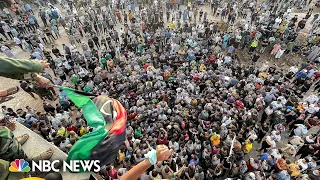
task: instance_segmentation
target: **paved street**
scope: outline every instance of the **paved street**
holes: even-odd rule
[[[1,102],[1,105],[6,105],[6,106],[14,108],[14,109],[23,108],[28,105],[35,109],[42,110],[42,102],[39,98],[36,100],[26,93],[21,90],[18,93],[7,98],[11,99],[5,102]],[[64,29],[61,26],[59,27],[60,31],[61,38],[55,41],[54,45],[58,47],[62,53],[62,44],[64,43],[68,45],[69,44],[69,40],[66,33]],[[1,77],[0,78],[0,89],[2,89],[19,85],[19,81]],[[29,59],[29,55],[26,51],[22,51],[19,47],[14,47],[13,52],[17,58],[25,59]],[[282,147],[287,143],[287,139],[288,135],[286,134],[285,134],[280,142],[278,142],[277,147],[281,148]],[[254,150],[247,155],[248,156],[255,157],[260,153]],[[218,17],[213,17],[209,15],[208,16],[209,20],[212,21],[219,21],[221,20],[216,18]],[[205,6],[202,7],[203,10],[208,12],[208,14],[211,14],[211,11],[209,7]],[[310,23],[308,23],[306,27],[302,32],[303,33],[307,33],[310,28]],[[300,20],[305,14],[306,13],[293,13],[292,16],[296,14],[298,15]],[[254,149],[260,148],[260,145],[255,142],[254,145]],[[52,43],[46,46],[47,50],[51,51],[51,47]],[[118,24],[116,27],[117,30],[124,26]],[[87,42],[87,38],[83,38],[81,42]],[[38,21],[42,27],[43,25],[41,21],[42,20],[38,20]],[[35,13],[37,14],[37,10]],[[278,63],[282,63],[284,62],[280,62]],[[311,18],[310,17],[309,22]],[[79,50],[81,49],[80,47]]]

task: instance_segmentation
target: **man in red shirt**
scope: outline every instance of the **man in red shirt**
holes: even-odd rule
[[[77,128],[72,124],[71,124],[67,127],[67,131],[70,132],[72,131],[77,132]]]
[[[160,129],[160,135],[158,136],[157,143],[159,145],[167,145],[168,143],[167,137],[167,133],[165,129],[161,128]]]
[[[120,23],[122,22],[121,18],[121,14],[119,10],[117,10],[116,13],[116,15]]]
[[[129,119],[132,120],[137,116],[137,113],[134,111],[132,111],[129,115]]]

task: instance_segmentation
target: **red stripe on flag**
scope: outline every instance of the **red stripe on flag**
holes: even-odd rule
[[[125,108],[121,105],[121,103],[116,100],[113,99],[113,105],[117,113],[117,116],[115,122],[113,123],[111,128],[109,132],[113,134],[118,134],[118,135],[123,133],[125,129],[126,125],[127,115]]]

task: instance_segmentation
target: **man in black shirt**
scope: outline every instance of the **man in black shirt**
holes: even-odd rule
[[[52,52],[56,57],[61,56],[59,49],[53,45],[52,46]]]
[[[298,16],[296,15],[290,20],[290,24],[292,24],[294,26],[298,19]]]
[[[24,81],[19,81],[20,83],[20,88],[22,89],[29,94],[35,99],[36,99],[36,98],[33,93],[35,93],[35,90],[34,92],[33,88],[30,87],[28,82]]]
[[[88,45],[90,49],[93,49],[94,47],[94,43],[92,39],[89,39],[88,41]]]
[[[252,61],[254,65],[258,60],[260,57],[261,56],[257,53],[254,53],[252,57]]]
[[[57,39],[53,36],[51,29],[47,28],[46,27],[44,31],[46,35],[49,39],[51,43],[52,42]]]
[[[44,11],[40,11],[39,13],[39,17],[40,16],[43,23],[45,27],[48,26],[47,23],[46,16],[46,12]]]
[[[199,21],[200,23],[203,15],[203,10],[201,8],[201,11],[199,13]]]
[[[95,44],[99,49],[100,47],[99,39],[97,35],[96,35],[92,38]]]
[[[54,114],[55,112],[55,108],[50,104],[46,101],[43,102],[43,107],[46,112],[49,113]]]
[[[170,18],[170,12],[168,11],[166,12],[167,18],[167,22],[169,22]]]
[[[71,51],[69,47],[64,44],[62,44],[64,50],[66,55],[71,55]]]

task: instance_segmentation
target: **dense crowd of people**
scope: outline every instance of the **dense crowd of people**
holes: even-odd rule
[[[106,8],[101,8],[97,2],[86,1],[72,2],[61,2],[61,6],[69,14],[64,16],[62,12],[52,4],[41,6],[38,17],[29,4],[15,3],[15,16],[10,11],[0,24],[0,33],[8,40],[13,40],[20,48],[29,52],[31,61],[46,60],[53,71],[41,72],[42,76],[50,80],[52,84],[66,86],[93,94],[106,95],[119,100],[128,112],[125,142],[112,166],[106,166],[101,173],[106,179],[119,179],[134,166],[144,160],[149,148],[158,145],[166,145],[174,151],[169,160],[157,163],[140,176],[140,180],[161,179],[249,179],[271,179],[284,180],[295,179],[314,180],[319,179],[320,149],[320,107],[319,103],[320,73],[317,68],[320,53],[319,14],[312,15],[312,7],[303,18],[290,14],[293,8],[308,6],[306,1],[285,2],[267,1],[259,4],[255,1],[245,1],[240,3],[233,1],[189,1],[185,0],[155,1],[142,0],[142,1],[111,1]],[[58,92],[53,88],[43,88],[26,80],[22,80],[19,87],[36,99],[35,93],[43,100],[43,112],[27,107],[14,110],[10,107],[2,106],[2,112],[29,128],[67,153],[80,137],[93,131],[87,124],[80,110],[76,108],[63,91]],[[267,66],[258,66],[261,56],[275,56],[276,60],[294,53],[305,56],[303,63],[283,70],[275,65]],[[51,44],[61,37],[60,30],[67,32],[70,43],[63,44],[63,50]],[[308,22],[312,24],[308,38],[302,43],[297,40],[300,31],[304,29]],[[240,65],[241,60],[235,51],[244,51],[250,60],[249,65]],[[7,57],[15,57],[9,46],[2,43],[1,50]],[[210,11],[203,11],[204,4],[211,7]],[[316,89],[310,94],[306,94],[314,85]],[[220,20],[214,22],[210,16]]]

